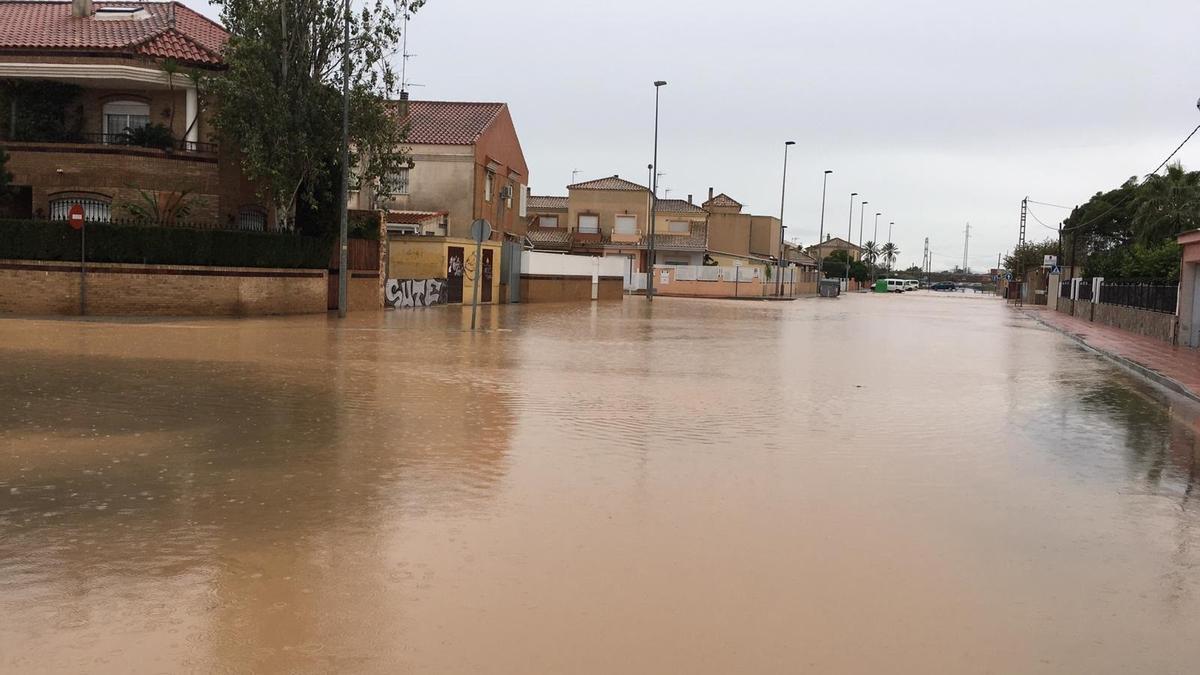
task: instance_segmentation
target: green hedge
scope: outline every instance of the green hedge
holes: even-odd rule
[[[245,267],[323,269],[328,265],[333,243],[324,239],[291,234],[123,225],[104,223],[87,223],[87,259],[94,262]],[[17,220],[0,220],[0,259],[67,261],[79,261],[81,233],[64,222]]]

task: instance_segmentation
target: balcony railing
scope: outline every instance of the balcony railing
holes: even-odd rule
[[[87,144],[144,148],[155,148],[170,152],[189,152],[215,154],[219,151],[219,144],[173,139],[167,144],[134,142],[128,134],[120,133],[116,134],[106,133],[72,133],[45,137],[41,137],[20,135],[16,138],[0,139],[0,142],[67,144]]]

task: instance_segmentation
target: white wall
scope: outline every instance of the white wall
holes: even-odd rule
[[[523,251],[521,261],[521,273],[532,275],[574,276],[594,278],[598,276],[619,277],[624,276],[627,259],[623,257],[593,257],[541,252]]]

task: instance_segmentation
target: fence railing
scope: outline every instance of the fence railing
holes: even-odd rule
[[[1071,286],[1072,282],[1068,279],[1060,282],[1059,293],[1059,298],[1065,298],[1069,299],[1071,296]]]
[[[1086,279],[1080,281],[1078,288],[1077,299],[1083,301],[1091,301],[1093,295],[1092,282]]]
[[[147,141],[141,141],[127,133],[72,133],[42,136],[32,135],[18,135],[14,138],[0,139],[15,142],[36,143],[89,144],[118,146],[155,148],[188,152],[217,153],[219,149],[218,144],[180,139],[170,139],[169,143],[164,139],[163,143]]]
[[[1178,292],[1178,284],[1167,279],[1105,279],[1101,285],[1098,299],[1099,303],[1143,309],[1158,312],[1174,314],[1177,308]]]

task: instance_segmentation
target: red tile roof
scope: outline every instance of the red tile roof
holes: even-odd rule
[[[535,250],[553,250],[566,251],[572,248],[572,232],[564,228],[548,228],[530,227],[526,235]]]
[[[724,193],[721,193],[714,197],[703,203],[704,207],[741,207],[744,206]]]
[[[408,102],[409,114],[406,121],[409,125],[408,143],[417,144],[446,145],[473,145],[480,137],[495,121],[506,107],[504,103],[480,102],[424,101],[412,100]],[[392,104],[399,105],[399,101]]]
[[[97,20],[94,16],[79,18],[71,17],[71,2],[0,1],[0,51],[15,49],[26,50],[101,52],[165,59],[170,58],[184,63],[213,66],[221,63],[220,53],[228,37],[227,32],[219,25],[177,2],[96,2],[93,9],[137,7],[145,11],[145,18]]]
[[[648,188],[624,179],[619,178],[619,176],[615,175],[614,176],[597,179],[569,185],[568,189],[610,190],[623,191],[648,191]]]
[[[706,214],[705,210],[683,199],[659,199],[657,202],[656,211],[666,213],[680,214],[685,213]]]
[[[444,211],[389,211],[385,213],[385,222],[393,224],[421,224],[428,220],[441,217],[448,213]]]
[[[547,196],[529,195],[526,208],[538,210],[568,209],[568,197],[562,196]]]

